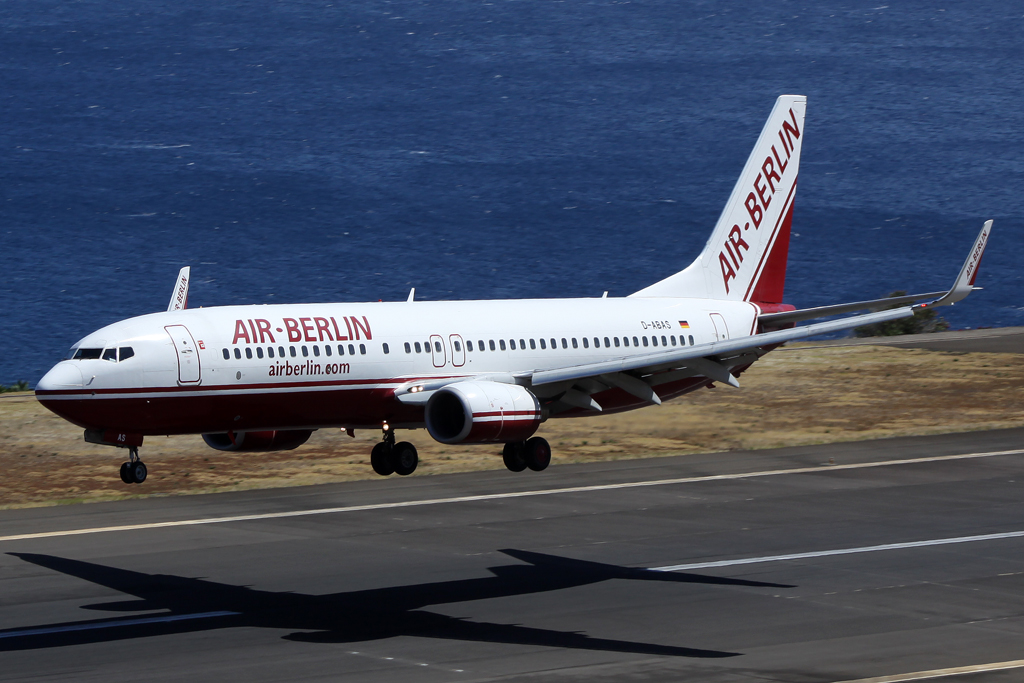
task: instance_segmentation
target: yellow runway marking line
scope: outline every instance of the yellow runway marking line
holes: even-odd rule
[[[0,542],[38,539],[104,533],[265,520],[365,511],[451,504],[577,493],[707,482],[749,479],[776,476],[827,472],[940,462],[1024,454],[1024,449],[938,456],[842,465],[830,465],[741,473],[630,482],[454,497],[280,512],[122,525],[0,536]]]
[[[910,673],[841,681],[836,683],[898,683],[914,681],[918,681],[986,672],[1024,668],[1024,660],[1014,660],[1011,661],[940,669]]]

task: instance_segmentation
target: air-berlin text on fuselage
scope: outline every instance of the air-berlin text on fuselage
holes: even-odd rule
[[[295,318],[282,318],[281,326],[272,326],[267,319],[256,319],[236,320],[232,344],[245,343],[277,343],[274,333],[281,335],[282,339],[286,336],[289,342],[315,342],[372,339],[371,329],[367,317],[343,316],[339,320],[334,317],[311,316]]]
[[[744,251],[749,251],[749,245],[743,238],[743,232],[751,228],[758,229],[778,187],[782,187],[782,179],[785,174],[795,146],[792,140],[799,139],[801,134],[795,114],[791,108],[789,112],[791,121],[784,120],[778,132],[779,142],[783,154],[779,153],[775,144],[771,145],[771,154],[766,156],[757,175],[752,184],[752,190],[747,196],[744,203],[750,220],[744,223],[742,228],[736,223],[731,229],[719,255],[719,260],[726,292],[729,292],[730,280],[735,279],[744,261]]]
[[[269,376],[276,377],[296,377],[318,375],[349,374],[351,367],[349,363],[327,363],[323,364],[308,360],[301,363],[292,363],[288,361],[274,363],[269,366]]]

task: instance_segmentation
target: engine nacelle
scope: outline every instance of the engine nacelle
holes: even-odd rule
[[[279,430],[271,431],[234,432],[203,434],[202,439],[212,448],[221,451],[266,452],[273,451],[291,450],[305,443],[311,436],[312,430]]]
[[[535,433],[542,419],[541,407],[535,395],[521,386],[487,381],[473,382],[459,382],[437,390],[428,402],[425,411],[425,421],[430,435],[436,440],[445,444],[468,443],[486,443],[524,441]]]

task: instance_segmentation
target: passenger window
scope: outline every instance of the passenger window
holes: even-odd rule
[[[500,350],[505,351],[506,349],[506,344],[505,340],[501,339],[499,342]]]
[[[600,338],[596,337],[594,337],[594,348],[600,348],[601,344],[600,342]]]
[[[420,342],[415,342],[414,344],[416,354],[417,353],[421,353],[421,346]]]
[[[258,358],[262,359],[264,355],[264,352],[262,347],[257,347],[256,351],[257,355]]]
[[[530,342],[530,346],[531,350],[536,350],[536,343],[534,339],[531,339]]]
[[[495,351],[497,349],[496,348],[494,340],[489,340],[489,347],[491,351]]]
[[[353,344],[348,344],[348,349],[349,355],[355,355],[355,348]]]
[[[627,337],[623,337],[623,346],[627,347],[630,345],[629,342],[629,338]]]
[[[642,337],[643,346],[647,347],[648,345],[648,338],[645,336]]]
[[[583,347],[585,348],[589,348],[589,343],[588,338],[585,337],[582,339],[583,343]],[[575,348],[575,343],[574,345]],[[575,342],[575,338],[574,341]]]
[[[512,340],[509,340],[509,343],[511,350],[516,350],[516,343],[514,339],[510,339]]]
[[[456,352],[461,352],[462,348],[460,342],[456,340],[453,344]]]
[[[434,342],[435,352],[440,353],[442,353],[443,349],[442,348],[441,342],[437,341]]]
[[[634,348],[639,346],[639,342],[637,337],[635,335],[632,339]],[[645,346],[646,344],[646,337],[645,339]]]
[[[562,338],[561,341],[563,350],[568,348],[568,344],[566,338]]]
[[[676,346],[677,345],[676,338],[673,334],[670,338],[672,346]]]
[[[344,356],[345,354],[345,349],[343,344],[339,344],[337,345],[338,355],[340,356]]]
[[[267,348],[267,353],[269,358],[274,358],[275,356],[275,351],[273,347],[272,346]]]
[[[245,352],[246,358],[251,360],[253,356],[251,347],[246,347]]]
[[[240,349],[236,347],[235,349],[234,347],[234,355],[235,359],[240,359],[241,357],[241,353]]]
[[[226,360],[230,359],[230,354],[228,349],[224,347],[223,352],[223,358]]]
[[[364,344],[360,344],[359,346],[360,350],[360,354],[365,355],[366,353],[366,348]]]
[[[663,346],[667,346],[667,341],[665,336],[663,335],[661,338],[662,347]]]
[[[620,345],[620,341],[618,337],[613,337],[614,345],[617,349]]]
[[[409,342],[405,342],[404,345],[405,352],[408,354],[412,352],[412,348]]]
[[[278,349],[278,353],[279,357],[284,358],[285,356],[285,350],[283,346],[279,346]]]
[[[328,344],[329,345],[325,345],[324,349],[327,356],[330,357],[332,354],[332,350],[330,345]]]
[[[690,334],[688,338],[689,340],[689,345],[694,345],[694,337],[691,335]]]
[[[576,338],[572,338],[572,344],[573,348],[578,348],[578,343]]]
[[[471,352],[474,350],[473,343],[471,340],[467,340],[466,343],[467,350]]]
[[[102,356],[102,359],[117,363],[117,349],[115,348],[104,349]]]
[[[519,342],[521,351],[526,349],[526,344],[524,339],[520,339]]]
[[[318,345],[315,345],[312,347],[313,351],[313,355],[317,357],[321,356],[320,355],[320,349]]]
[[[119,360],[124,361],[134,356],[134,351],[132,347],[121,347],[119,350]]]
[[[652,336],[651,340],[653,345],[654,346],[658,346],[658,340],[657,336]],[[646,342],[646,337],[644,337],[644,341]]]
[[[302,356],[307,358],[309,354],[308,347],[304,345],[301,348]]]
[[[546,343],[544,338],[541,338],[540,341],[540,348],[543,350],[547,349],[546,348]]]
[[[552,350],[558,349],[557,348],[557,343],[555,338],[551,338],[550,341],[550,346]]]
[[[612,346],[608,337],[605,337],[604,340],[604,344],[605,348],[609,348]]]

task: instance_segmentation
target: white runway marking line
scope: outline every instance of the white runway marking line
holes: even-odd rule
[[[216,611],[200,613],[158,616],[85,624],[74,624],[61,626],[25,629],[13,631],[0,632],[0,639],[9,638],[75,632],[120,627],[203,619],[236,615],[240,613],[228,611]]]
[[[1024,537],[1024,531],[1009,532],[961,537],[957,537],[859,547],[748,558],[676,565],[650,568],[651,571],[669,572],[774,562],[893,550],[985,541]]]
[[[928,463],[1024,454],[1023,449],[1005,451],[949,455],[842,465],[829,465],[754,472],[607,484],[454,497],[281,512],[124,525],[0,536],[0,542],[49,538],[91,534],[252,521],[401,508],[565,494],[716,481],[737,480],[777,476]]]
[[[964,675],[985,672],[1024,668],[1024,660],[1015,660],[1013,661],[940,669],[910,673],[843,681],[836,683],[900,683]]]

